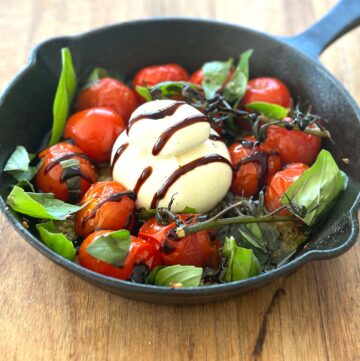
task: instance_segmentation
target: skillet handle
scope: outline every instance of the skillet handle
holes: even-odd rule
[[[360,24],[360,0],[340,0],[340,2],[322,18],[316,23],[304,32],[292,37],[282,38],[282,40],[298,49],[311,57],[317,59],[322,52],[332,43],[340,37]]]

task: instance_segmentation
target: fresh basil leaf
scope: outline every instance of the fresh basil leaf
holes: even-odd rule
[[[28,166],[33,158],[34,157],[29,155],[24,146],[17,146],[17,147],[8,160],[5,166],[4,170],[11,175],[18,181],[25,180],[31,180],[35,175],[41,166],[41,161],[36,166],[30,167],[32,166]]]
[[[29,155],[24,146],[17,146],[15,150],[10,157],[7,162],[3,170],[7,172],[12,171],[26,171],[29,169],[29,165],[30,161]]]
[[[82,207],[66,203],[60,200],[54,198],[54,195],[50,193],[41,193],[25,192],[20,186],[14,186],[7,198],[7,205],[15,211],[35,218],[59,220],[62,220],[66,218],[71,214],[76,212],[82,208]]]
[[[196,214],[198,213],[196,209],[188,206],[187,206],[180,212],[177,213],[188,214]]]
[[[166,267],[167,266],[157,266],[159,267],[155,267],[149,274],[146,279],[146,284],[155,284],[155,280],[157,275],[160,270]]]
[[[50,222],[42,223],[37,224],[36,227],[39,233],[41,240],[51,249],[58,254],[62,256],[67,259],[72,260],[74,259],[76,254],[76,250],[72,242],[63,234],[58,232],[58,230],[54,223],[51,220]]]
[[[175,266],[159,267],[156,268],[149,274],[147,282],[160,286],[170,287],[174,284],[182,285],[180,286],[185,287],[196,287],[200,285],[201,277],[203,272],[203,268],[193,266],[173,265]]]
[[[98,259],[105,262],[115,266],[121,267],[125,258],[129,253],[131,241],[130,234],[129,230],[119,230],[117,231],[111,232],[103,234],[96,238],[91,244],[87,246],[86,250],[89,254]]]
[[[77,85],[77,80],[71,54],[69,48],[61,48],[62,65],[62,69],[53,105],[53,124],[51,138],[49,142],[49,147],[59,142],[60,138],[61,138],[70,109],[75,93]]]
[[[264,115],[270,118],[278,119],[282,119],[286,117],[288,115],[289,109],[283,107],[279,105],[265,102],[257,101],[259,102],[255,102],[248,104],[245,105],[245,108],[250,109],[263,114]]]
[[[20,180],[15,186],[19,187],[25,190],[27,189],[31,192],[35,192],[35,189],[33,185],[30,181],[23,179],[24,180]]]
[[[236,68],[232,77],[225,86],[224,90],[223,95],[226,100],[230,102],[236,101],[238,103],[243,97],[246,91],[248,81],[249,77],[249,60],[254,50],[250,49],[240,54],[239,62]]]
[[[98,82],[103,78],[109,77],[110,76],[109,72],[105,69],[100,67],[95,67],[89,75],[82,89],[86,89],[87,88]]]
[[[150,101],[153,100],[152,96],[150,92],[149,88],[142,86],[136,86],[136,90],[140,96],[141,95],[146,101]]]
[[[227,259],[226,266],[227,270],[225,276],[225,281],[228,282],[236,281],[256,276],[256,275],[260,274],[261,269],[260,264],[258,260],[251,249],[236,246],[235,238],[231,237],[230,238],[226,237],[223,249],[222,254]]]
[[[202,67],[202,71],[204,75],[204,78],[202,82],[202,87],[204,91],[206,99],[210,99],[214,98],[218,90],[220,90],[227,78],[233,63],[233,59],[230,58],[227,62],[216,61],[205,63]]]
[[[347,181],[347,176],[338,167],[330,152],[323,149],[319,154],[314,164],[301,175],[288,189],[285,194],[280,200],[282,204],[291,206],[291,203],[295,204],[302,212],[305,211],[303,215],[293,211],[293,213],[309,226],[314,225],[329,209],[341,191],[346,187]]]

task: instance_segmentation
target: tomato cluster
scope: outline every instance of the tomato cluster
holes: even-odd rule
[[[36,187],[41,191],[54,193],[57,198],[66,201],[71,201],[69,186],[66,181],[70,177],[80,177],[79,190],[81,210],[76,214],[75,223],[77,234],[85,238],[79,250],[79,261],[81,265],[94,271],[109,276],[126,280],[131,278],[136,267],[141,265],[150,270],[159,265],[192,265],[217,269],[221,260],[220,254],[221,244],[215,231],[200,231],[180,239],[176,237],[175,229],[180,223],[190,225],[198,221],[199,214],[178,214],[174,220],[161,225],[155,217],[145,222],[138,231],[138,237],[131,236],[130,250],[124,260],[122,267],[117,267],[96,258],[88,253],[87,247],[99,237],[115,230],[125,229],[132,230],[135,223],[135,206],[136,194],[115,181],[96,182],[95,164],[109,161],[112,148],[117,137],[125,129],[132,112],[144,100],[136,90],[136,86],[152,86],[165,81],[187,81],[201,86],[204,79],[203,71],[199,68],[190,76],[184,68],[177,64],[166,64],[142,68],[133,78],[133,89],[117,79],[106,77],[80,91],[75,102],[76,113],[68,119],[64,133],[65,141],[42,151],[39,156],[43,162],[35,180]],[[320,149],[321,141],[319,137],[273,125],[268,128],[265,141],[259,144],[254,137],[246,137],[243,142],[236,142],[228,147],[234,170],[231,190],[233,194],[256,198],[260,190],[265,189],[265,201],[268,211],[273,211],[281,206],[280,199],[291,184],[293,184],[315,159]],[[289,89],[280,79],[262,77],[249,80],[246,92],[238,108],[245,109],[248,104],[259,101],[277,104],[287,108],[291,107],[292,101]],[[63,161],[77,160],[78,167],[66,172],[66,168]],[[232,68],[224,84],[231,79],[234,73]],[[281,214],[288,214],[284,209]]]

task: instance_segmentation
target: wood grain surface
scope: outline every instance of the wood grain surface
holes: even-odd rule
[[[290,276],[244,296],[220,303],[190,307],[177,307],[150,305],[132,301],[109,294],[90,285],[57,266],[32,249],[14,230],[4,218],[0,215],[0,360],[173,360],[285,360],[310,360],[359,361],[360,357],[359,321],[360,317],[360,245],[358,244],[346,254],[336,259],[309,264]],[[290,35],[301,31],[313,23],[334,5],[335,0],[252,0],[176,0],[76,0],[57,1],[53,0],[0,0],[0,89],[1,91],[25,63],[32,47],[48,37],[78,33],[104,25],[121,21],[152,16],[172,15],[191,16],[222,19],[279,35]],[[360,28],[345,36],[322,55],[321,59],[325,65],[346,87],[359,103],[360,99]]]

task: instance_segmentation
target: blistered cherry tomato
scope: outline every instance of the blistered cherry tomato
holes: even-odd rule
[[[281,169],[281,162],[279,156],[267,146],[261,145],[255,147],[251,144],[255,141],[255,137],[247,137],[245,141],[249,144],[234,143],[229,147],[229,151],[233,165],[236,169],[234,172],[231,188],[231,192],[238,195],[242,195],[248,197],[257,195],[264,183],[268,183],[272,176]]]
[[[244,105],[259,101],[276,104],[280,105],[286,108],[290,108],[292,103],[290,93],[288,88],[283,82],[276,78],[265,77],[262,77],[249,80],[247,86],[247,90],[242,100],[242,104]]]
[[[102,181],[92,185],[82,198],[80,204],[87,204],[76,215],[75,222],[76,230],[79,235],[84,237],[96,230],[101,229],[121,230],[125,228],[130,229],[133,225],[134,217],[133,213],[135,208],[134,196],[133,192],[129,191],[119,183],[115,181]]]
[[[70,196],[67,181],[76,176],[80,176],[80,191],[80,195],[84,193],[97,178],[95,170],[88,157],[81,149],[74,145],[64,142],[62,142],[46,149],[39,154],[39,158],[42,160],[42,164],[35,178],[35,184],[39,191],[50,193],[54,193],[56,198],[65,201],[73,201]],[[72,167],[72,169],[67,170],[62,167],[61,162],[70,159],[75,159],[79,160],[79,167]]]
[[[110,159],[112,147],[118,135],[125,127],[125,122],[119,114],[110,108],[91,108],[74,114],[68,119],[64,133],[64,137],[73,139],[77,146],[78,146],[93,160],[97,162],[104,162]]]
[[[146,86],[150,87],[162,82],[167,81],[187,81],[189,78],[187,71],[181,66],[177,64],[166,64],[162,65],[157,65],[146,67],[140,70],[135,76],[133,82],[133,86],[135,90],[137,86]],[[137,96],[140,101],[144,101],[144,98],[142,97],[136,92]]]
[[[131,243],[128,255],[124,259],[122,267],[117,267],[96,258],[89,254],[86,249],[97,237],[113,231],[109,230],[100,230],[89,235],[82,244],[79,251],[79,261],[80,265],[93,271],[108,276],[124,280],[128,280],[130,279],[135,267],[139,265],[145,265],[149,271],[160,265],[160,258],[157,249],[152,244],[134,236],[131,236]]]
[[[279,155],[283,164],[286,164],[298,162],[310,165],[314,162],[321,148],[321,138],[317,136],[294,130],[289,130],[275,125],[268,128],[265,144],[276,151]],[[284,121],[291,121],[291,118],[285,118]]]
[[[159,225],[155,217],[149,220],[140,228],[138,236],[150,242],[159,249],[160,254],[163,264],[168,265],[174,265],[178,264],[185,265],[192,265],[200,267],[208,266],[214,269],[217,268],[220,262],[220,243],[218,239],[213,240],[208,230],[203,230],[180,239],[176,239],[175,232],[176,224],[173,222],[165,226]],[[180,214],[179,219],[189,225],[195,223],[197,219],[198,215]]]
[[[76,100],[75,107],[77,111],[95,107],[106,107],[111,108],[117,112],[122,117],[125,122],[127,122],[132,112],[134,111],[138,104],[134,92],[126,85],[120,81],[112,78],[103,78],[80,92]]]
[[[302,163],[294,163],[289,165],[284,169],[276,173],[272,178],[267,188],[265,195],[265,204],[268,211],[273,211],[277,209],[282,206],[280,199],[291,185],[301,176],[304,171],[308,169],[308,166]],[[290,215],[290,212],[288,210],[284,209],[277,214],[282,215]]]
[[[201,68],[197,70],[191,75],[189,82],[197,85],[202,85],[202,82],[204,78],[204,75],[202,70]],[[228,76],[224,83],[225,84],[232,78],[234,71],[234,69],[230,69]]]

